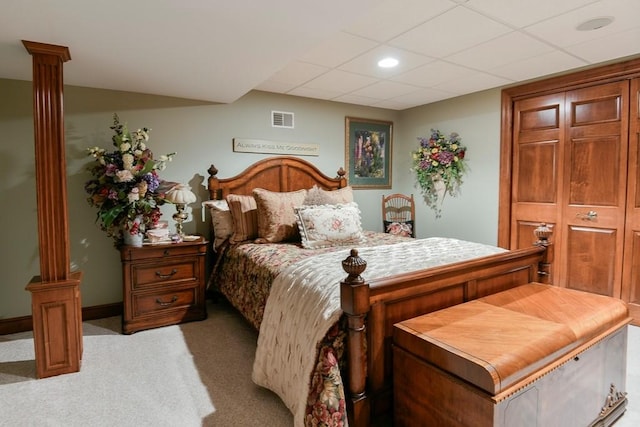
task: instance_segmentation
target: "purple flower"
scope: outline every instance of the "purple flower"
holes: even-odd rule
[[[454,159],[454,155],[452,152],[448,151],[440,151],[437,156],[437,160],[441,163],[445,165],[449,165],[453,160]]]
[[[160,184],[160,180],[159,180],[158,176],[152,173],[148,173],[143,176],[143,179],[147,182],[148,186],[148,191],[152,192],[152,193],[156,191]]]

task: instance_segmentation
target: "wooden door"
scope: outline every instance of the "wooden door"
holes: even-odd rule
[[[640,167],[638,167],[640,144],[640,79],[631,79],[630,88],[629,140],[629,156],[627,191],[627,204],[623,272],[622,297],[628,304],[630,314],[635,320],[640,319],[640,184]]]
[[[554,230],[551,242],[561,241],[562,230],[557,227],[563,204],[562,167],[564,156],[564,124],[565,120],[564,115],[565,95],[561,93],[520,100],[514,103],[513,169],[511,195],[511,227],[510,248],[521,248],[530,247],[535,239],[533,231],[541,223],[545,223]],[[557,268],[552,268],[551,283],[557,283]]]
[[[626,204],[628,148],[629,81],[622,81],[566,92],[565,121],[566,128],[563,189],[563,207],[559,224],[562,229],[560,247],[555,260],[558,270],[558,279],[561,286],[620,298],[622,274]]]
[[[553,229],[552,241],[555,247],[551,283],[561,286],[621,298],[621,290],[626,202],[628,144],[628,81],[613,83],[514,101],[511,213],[511,235],[510,248],[531,246],[534,229],[541,223],[545,223]],[[640,210],[639,206],[638,246],[640,250]]]

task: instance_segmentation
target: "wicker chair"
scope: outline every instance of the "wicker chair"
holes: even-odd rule
[[[395,193],[387,196],[382,195],[382,208],[383,230],[388,233],[403,235],[410,237],[415,237],[415,206],[413,194],[409,195]]]

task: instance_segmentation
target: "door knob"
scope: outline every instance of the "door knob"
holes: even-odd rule
[[[575,216],[583,220],[594,221],[597,219],[597,215],[598,215],[596,211],[591,210],[585,214],[586,213],[579,213]]]

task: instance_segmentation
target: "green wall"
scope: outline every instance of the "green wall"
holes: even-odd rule
[[[89,176],[84,169],[90,160],[85,151],[90,146],[110,147],[112,114],[116,112],[132,128],[151,127],[149,146],[156,155],[177,151],[175,158],[161,174],[161,178],[190,184],[199,197],[191,207],[192,219],[184,225],[186,233],[208,234],[208,224],[201,219],[200,201],[207,199],[206,187],[207,169],[212,163],[218,168],[220,177],[229,177],[239,173],[252,163],[269,155],[232,152],[232,138],[248,138],[290,142],[320,144],[320,156],[307,158],[330,176],[344,163],[344,116],[393,121],[394,125],[392,168],[392,189],[355,190],[355,198],[362,210],[363,227],[381,231],[380,202],[382,195],[392,192],[415,193],[417,200],[417,229],[419,237],[448,236],[495,244],[497,235],[500,90],[488,91],[407,110],[402,112],[260,92],[251,92],[232,104],[210,104],[196,101],[115,91],[66,86],[64,99],[69,220],[72,268],[83,271],[82,294],[83,307],[120,302],[122,298],[119,254],[94,222],[96,211],[86,203],[83,187]],[[30,315],[30,296],[25,287],[32,277],[39,274],[39,259],[35,186],[32,101],[31,82],[0,79],[0,134],[2,138],[0,162],[2,210],[0,216],[3,227],[0,296],[0,319]],[[427,134],[432,126],[446,133],[457,130],[468,147],[469,172],[460,197],[445,199],[442,218],[438,219],[421,203],[410,172],[410,153],[417,145],[416,137]],[[295,129],[271,128],[271,110],[295,112]],[[173,224],[171,206],[165,206],[163,218]]]

